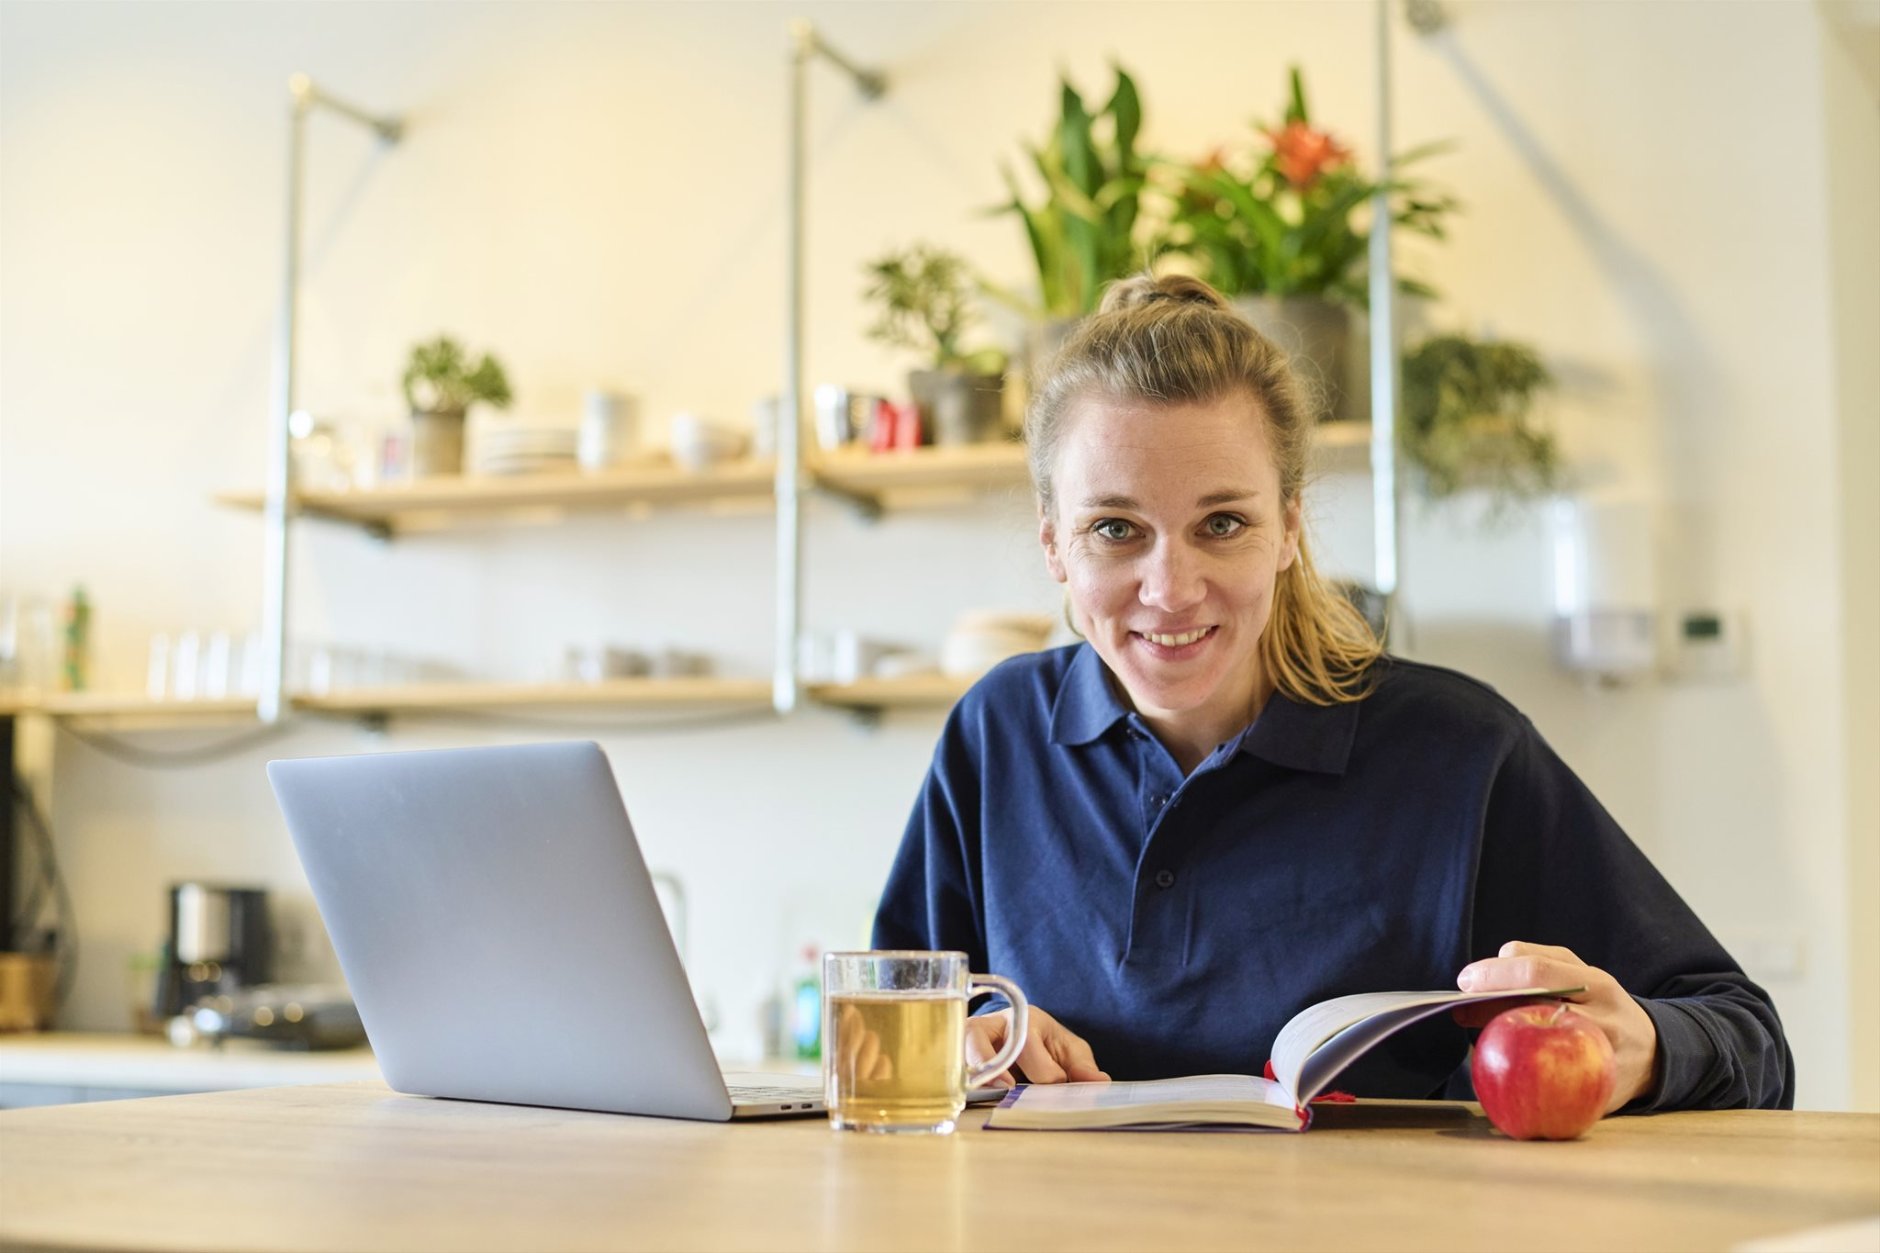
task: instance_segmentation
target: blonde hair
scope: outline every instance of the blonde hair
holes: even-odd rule
[[[1139,400],[1168,405],[1203,404],[1241,393],[1250,397],[1264,422],[1279,473],[1282,504],[1290,506],[1301,497],[1314,422],[1284,353],[1243,318],[1208,284],[1192,277],[1139,275],[1111,285],[1097,313],[1078,324],[1035,380],[1025,425],[1031,470],[1041,512],[1050,514],[1056,505],[1051,476],[1068,411],[1083,399]],[[1260,641],[1262,662],[1281,693],[1304,703],[1327,705],[1361,700],[1370,690],[1373,667],[1384,648],[1357,609],[1316,571],[1302,530],[1295,561],[1277,576],[1272,615]]]

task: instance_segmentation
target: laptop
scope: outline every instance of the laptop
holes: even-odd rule
[[[815,1076],[728,1076],[719,1068],[605,755],[597,743],[581,742],[270,761],[266,769],[385,1080],[396,1091],[415,1095],[717,1121],[820,1114],[826,1108]]]

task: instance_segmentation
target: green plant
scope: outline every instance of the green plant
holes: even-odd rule
[[[1420,469],[1426,491],[1433,498],[1443,498],[1469,486],[1487,487],[1501,503],[1543,495],[1555,489],[1560,475],[1556,439],[1535,421],[1531,411],[1535,394],[1552,385],[1552,377],[1531,347],[1512,342],[1478,341],[1462,335],[1441,335],[1425,341],[1407,354],[1403,361],[1402,444],[1409,460]]]
[[[935,370],[959,369],[977,373],[999,373],[1004,367],[1004,355],[995,349],[965,350],[961,339],[977,320],[974,305],[977,290],[968,264],[956,254],[932,245],[916,244],[902,252],[890,252],[863,267],[869,279],[864,296],[880,305],[880,315],[867,332],[870,338],[894,347],[916,350],[926,356]]]
[[[1038,269],[1041,305],[1026,310],[1041,317],[1079,317],[1095,309],[1105,283],[1143,268],[1145,254],[1134,239],[1150,160],[1135,148],[1142,121],[1141,101],[1132,78],[1116,65],[1116,83],[1108,102],[1093,115],[1069,80],[1061,80],[1060,118],[1044,146],[1025,145],[1033,166],[1044,185],[1044,199],[1028,204],[1010,165],[1000,167],[1012,199],[993,211],[1020,216]],[[1011,303],[1025,309],[1027,303],[993,289]]]
[[[483,401],[499,408],[507,407],[512,399],[509,383],[501,366],[491,354],[484,353],[473,364],[461,346],[447,335],[416,345],[412,348],[402,382],[405,399],[413,412],[444,413],[462,413],[473,402]]]
[[[1368,302],[1364,276],[1372,199],[1381,189],[1389,193],[1392,219],[1402,229],[1438,239],[1444,238],[1444,218],[1458,206],[1452,198],[1398,176],[1383,184],[1369,179],[1355,165],[1351,152],[1330,133],[1312,125],[1301,70],[1291,70],[1291,95],[1281,127],[1254,126],[1260,138],[1250,152],[1234,157],[1219,149],[1198,163],[1157,162],[1172,184],[1173,210],[1156,243],[1156,254],[1177,253],[1193,258],[1203,277],[1225,294],[1313,295],[1360,306]],[[1437,143],[1398,156],[1393,165],[1399,169],[1445,149]],[[1400,278],[1399,290],[1424,295],[1435,294],[1422,283]]]

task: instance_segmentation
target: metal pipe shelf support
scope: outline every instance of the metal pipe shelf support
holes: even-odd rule
[[[290,419],[296,403],[297,317],[306,120],[316,108],[325,108],[373,131],[384,145],[396,143],[403,137],[403,122],[400,118],[374,115],[320,89],[304,72],[289,76],[290,106],[283,287],[276,329],[268,438],[268,459],[263,507],[264,545],[262,628],[265,656],[257,714],[262,723],[275,724],[289,712],[284,698],[287,636],[287,592],[289,576],[288,516],[292,485]]]
[[[777,417],[775,487],[776,511],[776,626],[772,705],[780,715],[794,711],[802,698],[797,649],[801,628],[802,551],[801,533],[803,474],[802,435],[807,408],[803,376],[804,274],[806,194],[806,136],[809,68],[817,57],[826,59],[849,75],[864,100],[876,100],[886,92],[887,78],[882,72],[863,68],[831,47],[806,19],[795,19],[789,26],[791,36],[788,126],[787,291],[784,398]]]

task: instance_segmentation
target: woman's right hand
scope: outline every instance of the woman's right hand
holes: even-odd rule
[[[1029,1007],[1027,1039],[1013,1067],[1029,1083],[1052,1084],[1070,1081],[1110,1081],[1110,1076],[1097,1067],[1090,1045],[1036,1005]],[[966,1054],[969,1067],[977,1068],[996,1056],[1005,1043],[1011,1029],[1012,1011],[1007,1009],[967,1019]],[[993,1086],[1012,1086],[1015,1081],[1011,1070],[994,1077],[990,1082]]]

